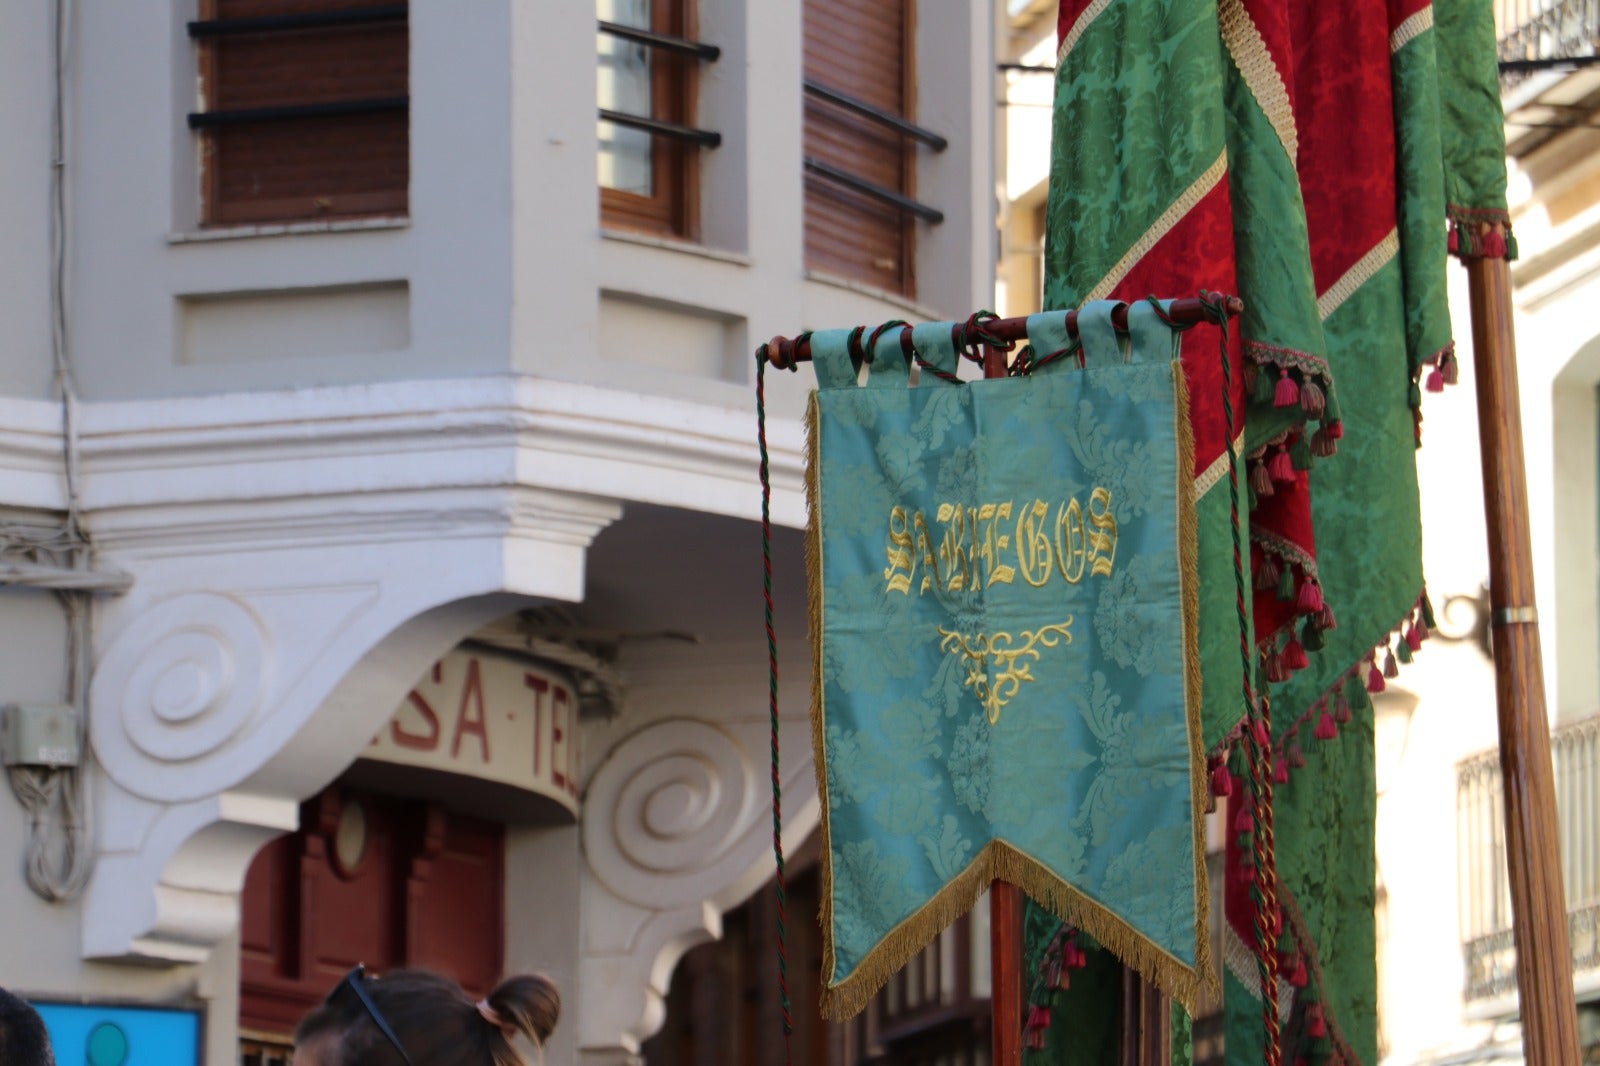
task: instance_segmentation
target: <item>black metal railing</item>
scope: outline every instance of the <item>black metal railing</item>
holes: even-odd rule
[[[1516,989],[1515,954],[1505,842],[1503,792],[1498,751],[1488,751],[1458,764],[1458,827],[1462,937],[1466,971],[1467,1000],[1494,1000],[1511,994]],[[1600,975],[1600,714],[1552,730],[1551,747],[1558,812],[1562,867],[1574,972]]]
[[[607,21],[599,19],[597,26],[599,33],[655,50],[664,51],[706,63],[718,61],[722,52],[719,46],[682,37]],[[600,108],[598,113],[600,121],[647,132],[654,135],[712,148],[719,147],[723,138],[719,132],[647,116]]]
[[[1509,84],[1536,70],[1569,65],[1581,65],[1585,59],[1595,56],[1600,40],[1600,0],[1495,0],[1495,20],[1502,77]]]
[[[948,139],[934,131],[916,124],[900,116],[808,78],[802,84],[806,97],[867,120],[873,124],[927,146],[936,152],[943,152],[948,146]],[[913,216],[930,224],[941,224],[945,215],[937,208],[905,195],[899,191],[876,184],[846,170],[807,155],[802,162],[807,174]]]
[[[241,18],[199,20],[187,22],[188,35],[195,40],[237,35],[317,29],[378,22],[405,21],[408,17],[408,4],[401,3],[381,6],[340,9],[326,11]]]
[[[296,31],[320,31],[349,26],[408,21],[409,4],[401,3],[387,5],[243,18],[197,20],[186,23],[189,38],[199,41]],[[254,108],[215,109],[187,114],[189,129],[196,130],[233,125],[409,110],[409,96],[343,100]]]

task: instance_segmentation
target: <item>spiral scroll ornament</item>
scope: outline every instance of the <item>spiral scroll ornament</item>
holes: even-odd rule
[[[655,723],[620,743],[596,773],[585,799],[584,845],[594,873],[620,898],[656,909],[693,904],[724,887],[728,875],[715,867],[733,850],[754,816],[755,770],[745,750],[728,734],[706,722],[674,720]]]
[[[239,600],[213,593],[188,593],[155,604],[125,626],[100,659],[90,690],[92,743],[103,766],[117,782],[137,794],[160,800],[181,800],[211,793],[229,785],[225,753],[252,726],[263,703],[267,665],[267,639],[259,619]]]

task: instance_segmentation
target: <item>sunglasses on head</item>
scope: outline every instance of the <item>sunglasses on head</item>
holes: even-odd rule
[[[357,964],[329,994],[328,998],[329,1002],[343,989],[347,987],[354,993],[380,1031],[394,1047],[408,1066],[415,1066],[398,1036],[384,1017],[364,985],[366,978],[364,964]]]

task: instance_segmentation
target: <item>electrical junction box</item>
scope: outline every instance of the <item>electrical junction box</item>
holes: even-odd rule
[[[0,763],[5,766],[63,767],[78,766],[80,759],[80,743],[74,708],[68,705],[50,704],[0,704]]]

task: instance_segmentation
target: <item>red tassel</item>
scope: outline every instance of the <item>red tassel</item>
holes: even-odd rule
[[[1487,258],[1504,258],[1506,254],[1506,244],[1504,235],[1498,228],[1492,227],[1481,237],[1481,254]]]
[[[1275,758],[1273,769],[1273,780],[1275,784],[1286,784],[1289,780],[1289,766],[1284,758],[1282,756]]]
[[[1280,377],[1276,385],[1274,395],[1274,406],[1279,408],[1297,406],[1300,402],[1300,387],[1285,367],[1280,372]]]
[[[1383,675],[1374,663],[1368,671],[1366,682],[1366,688],[1369,693],[1382,693],[1386,688]]]
[[[1419,642],[1428,640],[1431,634],[1424,620],[1420,619],[1413,625],[1412,631]]]
[[[1241,805],[1235,818],[1233,827],[1235,834],[1243,834],[1251,832],[1254,826],[1254,821],[1251,809],[1248,805]]]
[[[1048,1007],[1034,1006],[1030,1008],[1026,1024],[1026,1029],[1035,1030],[1047,1029],[1051,1023],[1051,1012]]]
[[[1338,734],[1337,727],[1332,716],[1327,711],[1323,711],[1313,732],[1314,737],[1319,740],[1331,740],[1336,738]]]
[[[1423,638],[1420,631],[1420,624],[1410,626],[1406,629],[1404,638],[1409,648],[1414,652],[1420,651]]]
[[[1426,390],[1431,393],[1439,393],[1444,391],[1445,385],[1444,375],[1441,369],[1436,366],[1426,375],[1425,386]]]
[[[1456,226],[1451,226],[1448,234],[1447,249],[1450,254],[1458,254],[1460,246],[1459,232]]]
[[[1352,711],[1348,701],[1342,692],[1341,692],[1336,702],[1334,714],[1335,720],[1338,724],[1342,725],[1349,722],[1352,716]]]
[[[1302,582],[1299,590],[1297,602],[1297,608],[1301,613],[1313,614],[1321,611],[1324,605],[1319,583],[1315,578],[1308,578]]]
[[[1384,677],[1388,679],[1396,679],[1399,675],[1399,667],[1397,658],[1391,650],[1388,654],[1383,671]]]
[[[1274,481],[1281,482],[1293,482],[1296,476],[1291,457],[1287,448],[1279,448],[1271,457],[1268,462],[1269,474]]]
[[[1251,465],[1250,474],[1250,484],[1259,498],[1273,495],[1274,491],[1272,477],[1268,470],[1265,462],[1259,460]]]
[[[1255,572],[1254,589],[1263,591],[1275,589],[1281,575],[1281,570],[1279,561],[1275,554],[1262,550],[1261,555],[1261,561]]]
[[[1293,671],[1304,669],[1309,666],[1309,660],[1302,644],[1297,638],[1290,638],[1283,650],[1283,661],[1286,670]]]
[[[1232,778],[1225,764],[1219,763],[1213,770],[1211,774],[1211,790],[1214,795],[1220,797],[1226,797],[1232,794]]]
[[[1302,386],[1300,392],[1300,405],[1303,411],[1311,418],[1320,418],[1325,408],[1325,396],[1319,385],[1313,379],[1308,379]]]
[[[1329,457],[1337,453],[1337,446],[1335,442],[1325,429],[1320,427],[1312,436],[1311,443],[1312,452],[1315,457],[1322,458]]]
[[[1306,758],[1301,747],[1297,741],[1289,745],[1287,752],[1287,761],[1289,766],[1296,769],[1303,768],[1306,764]]]
[[[1327,1035],[1327,1029],[1322,1006],[1319,1002],[1308,1007],[1306,1012],[1307,1024],[1306,1032],[1309,1036],[1319,1039]]]
[[[1268,682],[1281,683],[1290,679],[1291,674],[1285,663],[1281,653],[1275,652],[1268,654],[1265,661],[1265,672]]]
[[[1343,439],[1344,434],[1342,420],[1336,420],[1325,425],[1331,438],[1335,440]]]
[[[1258,719],[1251,724],[1251,729],[1257,746],[1263,749],[1270,747],[1271,740],[1269,727],[1265,721]]]
[[[1444,382],[1448,385],[1454,385],[1458,383],[1459,377],[1459,363],[1453,350],[1445,353],[1440,362],[1440,368]]]
[[[1254,866],[1247,862],[1240,865],[1240,881],[1245,884],[1254,884],[1256,881],[1256,872]]]
[[[1309,982],[1309,976],[1304,959],[1297,954],[1292,968],[1289,973],[1288,979],[1294,988],[1305,988]]]
[[[1325,603],[1318,615],[1318,627],[1326,632],[1337,628],[1337,620],[1331,607]]]

